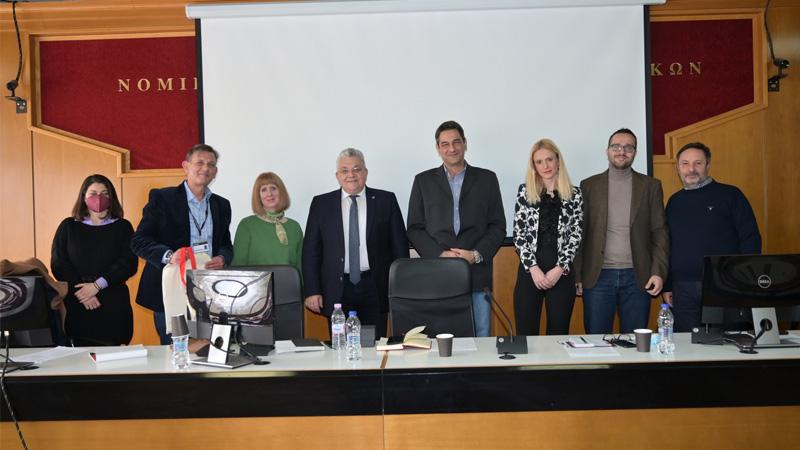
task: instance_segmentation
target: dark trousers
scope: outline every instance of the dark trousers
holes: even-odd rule
[[[359,283],[355,285],[350,282],[347,274],[344,275],[344,287],[342,297],[338,302],[342,304],[342,308],[347,318],[349,311],[356,311],[359,319],[362,325],[374,325],[376,330],[376,337],[383,337],[387,335],[387,323],[388,311],[381,311],[381,305],[377,293],[377,289],[373,278],[370,272],[363,272]],[[330,317],[328,317],[329,329],[330,327]],[[325,299],[326,303],[331,300]]]
[[[171,334],[167,334],[166,329],[166,317],[164,311],[153,311],[153,315],[154,323],[161,345],[168,345],[172,342],[171,338]]]
[[[569,327],[576,294],[575,281],[573,273],[563,276],[551,289],[544,291],[538,289],[534,284],[530,274],[520,263],[514,294],[514,306],[517,335],[540,335],[540,319],[543,302],[546,301],[546,312],[547,318],[546,335],[564,335],[569,334]]]
[[[674,332],[691,332],[694,327],[699,327],[701,323],[702,309],[702,281],[694,281],[682,282],[676,281],[672,283],[673,300],[672,311],[674,318]]]

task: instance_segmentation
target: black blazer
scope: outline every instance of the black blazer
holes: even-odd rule
[[[132,252],[146,261],[139,284],[136,303],[154,311],[163,311],[162,283],[163,255],[168,250],[176,250],[190,245],[190,233],[189,212],[185,187],[182,183],[176,187],[150,190],[148,203],[144,207],[141,221],[131,239]],[[229,201],[213,193],[209,199],[210,210],[213,223],[212,256],[222,255],[227,265],[231,262],[233,255],[233,248],[230,235],[231,209]]]
[[[494,172],[473,166],[467,166],[461,192],[459,205],[461,224],[459,234],[455,235],[453,227],[453,196],[442,165],[420,173],[414,179],[409,201],[408,218],[408,239],[421,256],[427,258],[438,257],[444,251],[452,248],[475,249],[483,256],[483,263],[471,265],[473,291],[479,291],[492,286],[492,261],[506,235],[506,223],[498,181]]]
[[[341,199],[341,188],[331,192],[313,197],[310,208],[304,237],[302,261],[305,296],[323,295],[323,314],[328,316],[332,313],[333,305],[340,300],[343,292],[345,253]],[[370,271],[375,282],[382,312],[388,312],[388,275],[390,266],[395,259],[408,257],[409,249],[401,211],[394,193],[367,187],[365,193],[367,204],[367,213],[366,240]]]

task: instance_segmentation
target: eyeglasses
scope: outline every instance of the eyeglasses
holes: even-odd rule
[[[636,146],[628,144],[623,145],[621,144],[613,144],[608,147],[611,151],[616,153],[621,152],[628,154],[632,153],[636,151]]]
[[[633,337],[629,334],[623,334],[617,335],[611,334],[607,334],[603,336],[602,340],[610,344],[615,345],[620,341],[631,343],[635,342]]]
[[[338,173],[344,176],[348,176],[351,174],[357,176],[363,173],[365,169],[359,166],[356,166],[351,169],[346,168],[342,168],[338,170]]]

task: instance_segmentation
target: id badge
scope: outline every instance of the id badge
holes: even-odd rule
[[[192,249],[195,254],[203,253],[211,255],[210,254],[210,247],[208,243],[206,242],[202,242],[196,244],[192,246]]]

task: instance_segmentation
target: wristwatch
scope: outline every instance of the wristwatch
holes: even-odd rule
[[[167,251],[162,258],[162,262],[165,264],[167,264],[170,262],[173,255],[173,251],[171,250],[167,250]]]
[[[474,259],[474,263],[477,264],[481,263],[483,260],[483,258],[481,254],[476,250],[472,250],[473,257]]]

